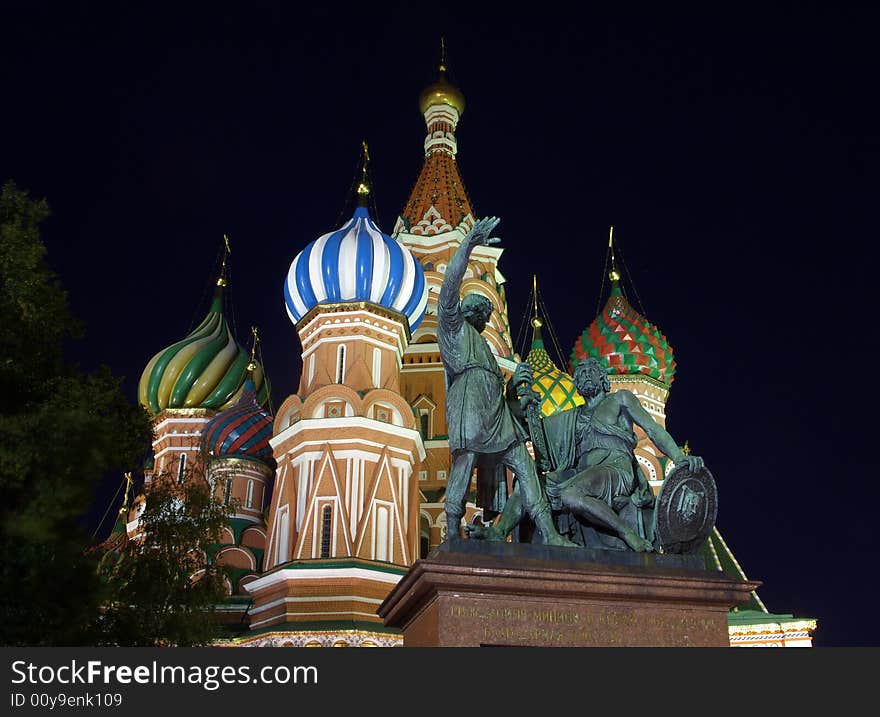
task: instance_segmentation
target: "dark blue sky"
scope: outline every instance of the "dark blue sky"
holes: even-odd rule
[[[120,375],[133,402],[140,372],[153,353],[185,335],[206,312],[224,232],[232,238],[230,313],[245,344],[252,324],[259,325],[276,407],[297,386],[299,343],[283,309],[281,287],[289,262],[306,243],[337,226],[357,167],[361,138],[370,142],[378,224],[389,233],[421,166],[424,125],[416,104],[419,91],[435,78],[440,36],[445,34],[451,75],[468,101],[459,129],[459,167],[478,215],[498,215],[513,333],[523,318],[534,272],[565,357],[599,305],[609,224],[614,224],[633,302],[669,337],[679,365],[667,407],[670,433],[705,458],[720,488],[718,526],[771,611],[819,618],[816,645],[880,645],[880,624],[872,623],[877,563],[871,388],[878,348],[872,325],[880,154],[876,37],[878,10],[822,7],[812,3],[614,9],[553,7],[526,15],[504,6],[419,4],[310,8],[295,3],[250,3],[197,10],[153,3],[112,6],[3,2],[4,37],[0,50],[0,182],[11,178],[54,209],[44,231],[50,259],[88,333],[74,355],[86,368],[105,362]]]

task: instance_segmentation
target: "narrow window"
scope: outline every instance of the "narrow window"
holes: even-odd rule
[[[252,479],[248,481],[246,500],[246,506],[251,509],[254,505],[253,497],[254,499],[254,480]]]
[[[229,504],[231,498],[232,486],[232,476],[227,476],[224,488],[224,504],[227,505]]]
[[[373,383],[374,387],[380,387],[381,383],[381,351],[377,348],[373,348],[373,360],[372,365]]]
[[[389,546],[390,542],[389,527],[389,512],[387,508],[383,506],[377,508],[376,525],[376,535],[375,542],[376,546],[375,555],[375,560],[385,561],[389,561]]]
[[[341,344],[338,348],[337,361],[337,368],[336,383],[343,383],[345,374],[345,345]]]
[[[322,511],[321,549],[320,558],[330,558],[330,547],[332,520],[332,505],[325,505]]]
[[[428,433],[429,431],[429,418],[428,411],[424,409],[420,409],[420,421],[421,433],[424,440],[427,440],[429,437]]]
[[[288,558],[289,522],[289,516],[288,507],[284,506],[278,519],[278,529],[276,535],[276,558],[275,565],[286,562]]]
[[[185,475],[187,454],[183,452],[180,456],[179,463],[177,480],[178,484],[182,484],[184,480]]]

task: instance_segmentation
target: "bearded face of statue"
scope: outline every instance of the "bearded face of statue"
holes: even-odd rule
[[[577,390],[584,398],[589,399],[594,397],[605,391],[610,390],[610,384],[604,370],[600,364],[593,359],[588,359],[587,361],[579,363],[575,370],[573,378]]]

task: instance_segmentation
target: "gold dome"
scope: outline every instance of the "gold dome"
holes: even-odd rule
[[[445,73],[445,69],[441,68],[439,80],[430,85],[423,90],[419,98],[419,103],[420,111],[424,114],[430,106],[445,104],[454,108],[458,111],[459,115],[463,114],[465,103],[464,97],[460,90],[446,80]]]

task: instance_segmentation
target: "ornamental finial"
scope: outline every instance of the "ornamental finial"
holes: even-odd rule
[[[360,206],[366,206],[366,198],[370,193],[370,188],[368,178],[368,165],[370,160],[368,146],[366,141],[362,139],[362,157],[361,178],[357,188],[358,199]]]
[[[531,321],[532,326],[536,329],[540,329],[543,323],[539,317],[538,312],[537,285],[537,279],[536,275],[533,275],[533,317]]]
[[[130,490],[133,483],[132,476],[132,472],[125,472],[124,477],[126,484],[125,491],[121,507],[120,506],[119,513],[121,515],[125,515],[128,510],[128,505]]]
[[[253,338],[252,343],[250,360],[247,366],[247,371],[252,373],[257,367],[256,359],[255,359],[257,347],[259,342],[258,328],[252,325],[251,330]]]
[[[617,269],[615,259],[613,241],[613,225],[611,225],[609,233],[609,248],[611,256],[611,269],[609,273],[609,277],[612,282],[618,282],[620,279],[620,274]]]
[[[228,256],[231,252],[229,237],[225,234],[223,235],[224,243],[224,251],[221,266],[220,274],[217,280],[216,285],[219,287],[225,287],[227,284],[226,272],[227,268],[227,262]]]

